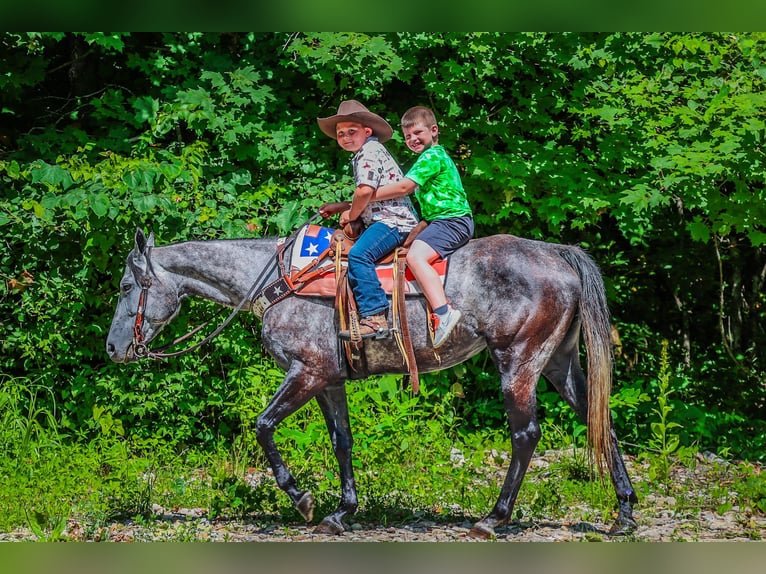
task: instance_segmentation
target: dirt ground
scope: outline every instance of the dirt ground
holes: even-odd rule
[[[733,480],[733,466],[708,453],[698,455],[695,465],[674,465],[670,479],[671,489],[666,486],[640,500],[633,513],[639,527],[629,536],[613,537],[608,534],[611,524],[584,522],[577,517],[583,515],[582,509],[572,508],[564,518],[515,521],[497,530],[496,542],[554,542],[569,541],[646,542],[751,541],[766,540],[766,516],[762,513],[730,504],[722,505],[711,499],[723,495],[736,503],[736,495],[727,491]],[[340,535],[315,534],[313,525],[290,523],[274,525],[272,520],[207,520],[205,509],[167,509],[154,505],[154,519],[138,523],[131,521],[114,522],[89,531],[74,518],[70,520],[64,534],[68,540],[132,541],[329,542],[478,542],[468,534],[473,524],[466,520],[459,522],[438,522],[421,517],[395,526],[366,523],[350,518],[348,530]],[[8,533],[0,533],[0,541],[24,541],[37,539],[29,529],[24,528]],[[648,467],[626,457],[629,474],[636,480],[646,480]],[[548,452],[534,458],[531,467],[541,469],[560,456],[561,452]]]

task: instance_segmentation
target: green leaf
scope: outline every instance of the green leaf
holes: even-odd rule
[[[710,239],[710,230],[708,225],[707,225],[702,221],[698,219],[689,223],[688,223],[686,227],[690,234],[693,240],[702,242],[707,243]]]
[[[0,165],[4,166],[8,175],[13,179],[18,179],[20,175],[20,167],[17,161],[14,160],[7,163],[2,162]]]
[[[101,32],[95,33],[84,34],[86,42],[90,44],[94,44],[120,52],[122,52],[125,46],[120,33],[111,33],[109,34]]]
[[[762,246],[766,244],[766,233],[755,229],[753,229],[748,231],[747,235],[751,243],[754,247],[758,247]]]
[[[282,234],[288,235],[299,225],[300,219],[300,202],[296,201],[292,201],[285,204],[285,205],[274,218],[274,222]]]
[[[90,201],[90,206],[93,211],[97,216],[102,217],[106,215],[110,206],[110,202],[109,198],[106,194],[102,193],[96,193],[91,196]]]
[[[656,169],[672,169],[676,167],[676,161],[672,157],[668,156],[656,156],[651,159],[650,165]]]
[[[133,103],[133,108],[136,110],[135,119],[141,123],[146,122],[153,122],[155,119],[159,110],[159,101],[149,95],[145,97],[137,98]]]
[[[75,188],[66,193],[65,195],[60,197],[59,204],[67,206],[76,208],[81,205],[87,197],[85,191],[79,188]]]
[[[32,165],[31,174],[33,183],[43,183],[53,187],[60,186],[65,190],[69,188],[73,183],[72,178],[68,171],[57,165],[52,165],[43,161],[39,161]]]
[[[136,209],[139,213],[148,213],[154,210],[157,204],[157,200],[156,196],[150,194],[138,196],[133,198],[133,204]]]
[[[147,190],[151,189],[155,180],[157,172],[153,169],[137,169],[139,170],[134,170],[127,173],[123,176],[123,180],[129,187]]]

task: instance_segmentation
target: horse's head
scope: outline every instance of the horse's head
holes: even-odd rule
[[[106,352],[114,362],[126,362],[135,361],[147,355],[147,345],[177,314],[180,308],[180,299],[176,285],[165,271],[152,265],[151,250],[154,245],[154,237],[151,233],[148,238],[139,227],[135,235],[135,246],[128,256],[125,270],[120,283],[119,298],[107,339]]]

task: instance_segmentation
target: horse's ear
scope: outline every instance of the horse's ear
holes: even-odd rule
[[[143,230],[139,227],[137,227],[135,235],[135,253],[145,254],[147,247],[153,247],[155,242],[153,232],[150,233],[148,240]]]
[[[143,230],[138,226],[135,233],[135,246],[130,255],[132,261],[132,265],[143,273],[149,272],[148,249],[154,246],[154,238],[153,233],[150,233],[149,237],[147,238]]]

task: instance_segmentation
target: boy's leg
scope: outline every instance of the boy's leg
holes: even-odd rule
[[[463,217],[434,220],[416,237],[409,249],[407,257],[407,262],[418,282],[432,309],[437,309],[447,303],[441,279],[430,264],[439,257],[445,258],[469,241],[475,231],[472,217]]]
[[[452,308],[447,301],[439,275],[430,263],[440,255],[424,241],[416,239],[408,252],[407,261],[433,311],[434,334],[433,345],[435,349],[445,343],[449,335],[462,317],[462,313],[458,310]]]
[[[430,264],[440,256],[430,245],[419,239],[415,239],[407,252],[407,263],[418,282],[420,288],[432,309],[439,308],[447,303],[441,279],[436,270]]]
[[[407,261],[434,313],[434,349],[445,343],[449,335],[461,318],[462,314],[459,310],[453,309],[447,300],[440,277],[431,264],[437,257],[446,257],[468,241],[473,234],[473,222],[470,216],[433,221],[415,240],[409,250]]]
[[[348,271],[349,281],[355,296],[360,317],[365,318],[375,317],[379,328],[362,324],[362,335],[381,334],[382,330],[389,329],[385,315],[389,307],[389,302],[378,278],[375,268],[375,262],[382,258],[402,243],[406,235],[382,223],[377,222],[366,229],[353,246],[349,252],[349,266]]]

